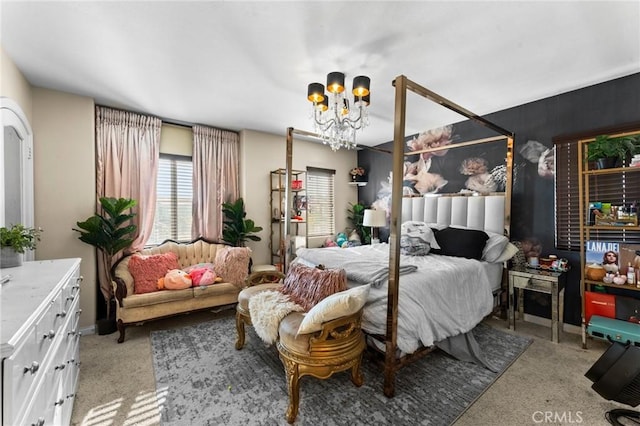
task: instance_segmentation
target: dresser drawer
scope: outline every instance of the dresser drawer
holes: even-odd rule
[[[5,423],[10,425],[19,424],[17,417],[28,399],[29,390],[40,378],[42,374],[42,360],[38,358],[38,345],[36,339],[36,327],[32,326],[25,334],[23,339],[20,344],[12,355],[4,360],[3,365],[3,418]]]
[[[79,275],[79,271],[80,270],[76,269],[70,278],[65,284],[62,289],[62,299],[63,297],[62,305],[64,310],[68,310],[70,305],[72,304],[75,299],[79,298],[80,290],[80,285],[83,278]]]

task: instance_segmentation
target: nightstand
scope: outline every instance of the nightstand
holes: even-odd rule
[[[558,272],[546,270],[520,267],[516,267],[508,271],[509,281],[509,297],[508,320],[510,329],[515,330],[515,321],[514,300],[515,289],[519,289],[518,294],[518,309],[521,319],[524,315],[524,305],[523,290],[534,291],[551,295],[551,334],[553,343],[557,343],[562,327],[564,299],[564,289],[566,282],[566,272]]]

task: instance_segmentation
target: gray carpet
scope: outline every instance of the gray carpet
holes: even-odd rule
[[[151,336],[154,369],[158,394],[167,396],[161,407],[163,425],[287,425],[284,416],[288,403],[284,371],[275,347],[266,347],[249,326],[245,348],[238,352],[234,347],[236,333],[234,318],[228,317],[179,329],[154,331]],[[296,425],[355,425],[359,424],[394,425],[450,425],[467,409],[531,343],[531,339],[508,334],[480,323],[473,332],[488,361],[501,371],[496,373],[475,364],[455,360],[441,351],[436,351],[399,371],[396,377],[396,397],[389,399],[382,394],[382,371],[378,364],[363,362],[364,385],[358,389],[351,383],[348,372],[339,373],[324,381],[307,376],[301,379],[300,407]]]

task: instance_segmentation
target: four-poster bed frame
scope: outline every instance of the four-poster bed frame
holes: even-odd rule
[[[482,144],[502,140],[506,140],[506,177],[504,211],[505,217],[505,233],[509,236],[511,203],[513,146],[514,138],[513,133],[471,112],[439,95],[400,75],[392,82],[395,89],[395,108],[392,177],[404,176],[404,157],[419,154]],[[433,148],[416,151],[405,152],[405,139],[406,105],[407,89],[415,93],[497,132],[500,136],[491,137]],[[387,308],[386,336],[376,336],[382,338],[385,347],[384,356],[384,395],[392,398],[395,393],[395,375],[399,368],[432,351],[435,346],[424,347],[413,353],[397,358],[399,275],[400,249],[400,230],[402,214],[402,179],[393,178],[392,186],[391,217],[389,243],[389,274]],[[318,138],[317,134],[288,127],[286,141],[286,167],[285,178],[287,183],[285,191],[285,202],[288,203],[292,195],[291,183],[292,173],[293,138],[295,134],[307,137]],[[291,240],[290,209],[285,209],[284,227],[285,241],[285,256],[284,263],[285,273],[291,259]]]

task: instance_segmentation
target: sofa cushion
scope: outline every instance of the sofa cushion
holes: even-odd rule
[[[244,287],[244,282],[248,275],[251,252],[251,249],[247,247],[226,247],[217,251],[214,266],[214,270],[217,276],[221,277],[224,282],[228,282],[233,284],[240,288]]]
[[[141,294],[133,294],[123,299],[123,308],[131,308],[151,305],[175,301],[180,300],[193,298],[193,288],[187,288],[187,289],[167,291],[158,291]]]
[[[203,297],[207,297],[220,295],[225,294],[238,294],[240,290],[235,285],[228,283],[219,283],[214,285],[208,286],[204,286],[192,287],[193,291],[194,298]]]
[[[159,279],[164,277],[170,269],[178,269],[177,255],[172,252],[167,253],[152,255],[142,255],[138,254],[132,255],[128,265],[130,272],[134,279],[134,294],[142,294],[157,291],[157,284]]]

